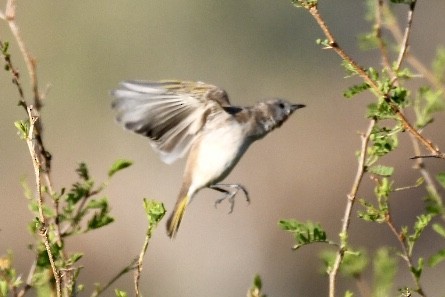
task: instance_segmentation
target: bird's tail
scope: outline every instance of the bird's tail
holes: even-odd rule
[[[190,198],[188,194],[184,194],[186,195],[180,195],[180,196],[177,201],[174,209],[167,222],[167,233],[170,238],[174,238],[177,232],[179,227],[186,208],[190,200]]]

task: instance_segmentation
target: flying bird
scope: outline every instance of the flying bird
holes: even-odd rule
[[[294,104],[282,99],[273,99],[261,102],[249,107],[240,107],[231,105],[228,95],[222,88],[201,82],[167,80],[165,81],[124,81],[111,93],[114,98],[112,106],[116,113],[116,119],[127,129],[147,137],[151,146],[165,163],[169,164],[188,154],[181,187],[174,209],[167,222],[167,233],[171,238],[176,235],[187,206],[200,189],[209,188],[225,193],[223,198],[216,201],[218,203],[227,198],[231,203],[232,211],[235,196],[239,190],[243,191],[249,201],[248,193],[241,184],[219,184],[229,174],[251,144],[283,124],[293,112],[306,106],[302,104]]]

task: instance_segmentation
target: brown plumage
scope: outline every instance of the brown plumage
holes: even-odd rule
[[[125,128],[148,137],[152,148],[158,153],[164,162],[171,163],[180,158],[190,151],[186,164],[181,189],[174,210],[167,222],[167,232],[170,237],[175,237],[186,207],[200,189],[207,187],[223,192],[232,199],[239,189],[245,190],[241,185],[218,185],[230,172],[237,163],[252,142],[261,138],[284,122],[296,110],[305,106],[300,104],[292,104],[282,99],[274,99],[259,103],[252,107],[237,107],[231,105],[227,93],[222,89],[202,82],[172,81],[147,82],[142,81],[127,81],[121,83],[119,88],[111,92],[115,99],[112,106],[117,112],[116,118]],[[230,192],[227,188],[236,189]]]

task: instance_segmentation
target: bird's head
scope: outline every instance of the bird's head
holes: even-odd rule
[[[266,101],[258,103],[257,106],[261,113],[262,123],[267,133],[275,128],[276,128],[281,126],[288,118],[292,113],[298,109],[305,107],[305,105],[301,104],[293,104],[283,99],[271,99]]]

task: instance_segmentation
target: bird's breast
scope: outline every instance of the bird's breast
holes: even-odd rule
[[[210,127],[204,131],[200,140],[196,148],[198,150],[195,156],[195,164],[193,171],[193,183],[202,187],[217,183],[226,177],[237,163],[252,142],[247,136],[246,138],[245,126],[235,121],[230,121],[217,126]]]

